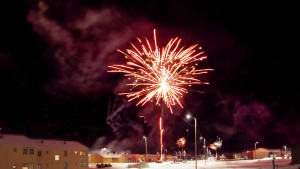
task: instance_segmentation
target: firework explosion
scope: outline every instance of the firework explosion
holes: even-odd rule
[[[157,44],[156,31],[154,28],[153,32],[154,38],[154,46],[152,46],[147,38],[145,38],[145,44],[143,44],[142,40],[138,38],[137,39],[139,43],[139,48],[131,43],[132,49],[127,49],[126,52],[119,50],[117,50],[126,56],[124,57],[128,60],[126,64],[117,65],[117,64],[109,66],[110,70],[107,72],[113,72],[124,73],[126,77],[132,81],[126,85],[131,86],[130,92],[124,93],[120,93],[120,95],[126,95],[129,101],[140,99],[136,105],[143,105],[150,101],[155,101],[157,106],[161,100],[165,103],[173,114],[172,107],[177,104],[181,107],[183,107],[180,101],[184,94],[189,93],[186,87],[197,84],[210,84],[207,82],[203,82],[197,78],[200,74],[205,74],[213,69],[197,69],[197,62],[201,61],[207,58],[207,57],[198,45],[193,45],[187,48],[180,47],[181,40],[177,37],[170,40],[165,47],[159,48]]]
[[[176,143],[178,147],[182,147],[181,148],[185,146],[186,140],[184,137],[182,137],[178,139]]]

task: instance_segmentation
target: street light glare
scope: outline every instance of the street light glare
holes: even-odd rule
[[[187,114],[186,117],[187,119],[191,119],[192,116],[189,114]]]

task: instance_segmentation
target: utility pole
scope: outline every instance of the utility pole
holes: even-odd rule
[[[257,158],[256,157],[256,145],[260,142],[256,141],[255,144],[254,155],[255,155],[253,159]]]
[[[197,119],[194,117],[193,117],[189,114],[187,114],[186,117],[186,119],[190,119],[193,118],[194,119],[195,123],[195,169],[197,169]]]
[[[284,160],[287,156],[287,146],[284,145],[283,148],[284,146],[285,151],[284,156]]]
[[[148,157],[147,144],[147,138],[148,137],[144,136],[143,137],[145,141],[145,147],[146,159],[145,157],[146,163],[148,161]]]
[[[197,120],[198,119],[194,118],[195,122],[195,169],[197,169]]]

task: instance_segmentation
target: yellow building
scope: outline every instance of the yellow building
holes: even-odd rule
[[[277,157],[278,155],[278,158],[281,154],[281,150],[279,149],[273,149],[259,148],[255,149],[257,150],[253,150],[253,157],[254,159],[258,159],[270,157],[274,156]]]
[[[125,160],[125,156],[120,154],[105,153],[101,153],[93,152],[95,153],[91,153],[90,156],[89,161],[91,164],[96,163],[94,164],[101,163],[123,163],[127,162]]]
[[[50,140],[32,139],[25,136],[19,135],[3,135],[0,138],[0,169],[88,169],[88,154],[89,148],[77,142],[73,141]]]

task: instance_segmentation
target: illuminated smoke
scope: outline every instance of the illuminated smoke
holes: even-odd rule
[[[34,31],[41,35],[49,45],[53,52],[47,55],[53,55],[55,63],[51,63],[56,66],[57,71],[56,75],[51,82],[46,85],[45,88],[52,93],[62,96],[66,96],[76,94],[83,95],[96,96],[108,90],[112,90],[112,85],[113,81],[106,72],[107,66],[110,62],[115,61],[118,54],[114,49],[121,47],[126,43],[138,32],[145,29],[145,27],[151,24],[146,21],[132,20],[125,14],[112,7],[103,8],[99,10],[85,9],[82,16],[78,16],[74,19],[66,20],[63,24],[52,18],[47,15],[49,6],[41,0],[37,7],[31,10],[28,15],[28,21],[32,23]]]

